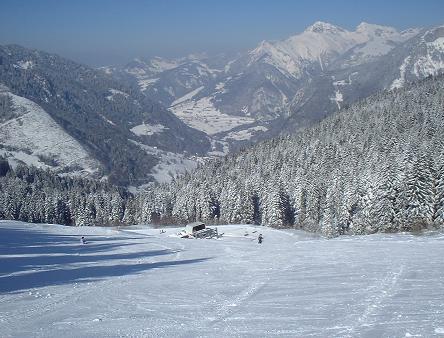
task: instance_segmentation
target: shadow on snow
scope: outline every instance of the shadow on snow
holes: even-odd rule
[[[142,237],[128,237],[86,236],[90,243],[82,246],[79,242],[79,235],[57,235],[34,229],[0,227],[0,293],[6,293],[19,292],[27,289],[73,283],[91,282],[109,277],[122,276],[140,273],[147,270],[172,266],[197,263],[205,261],[210,258],[182,260],[168,260],[161,262],[144,263],[139,261],[149,257],[168,256],[179,252],[167,249],[146,251],[126,252],[118,253],[119,248],[145,243],[136,242],[131,244],[127,242],[142,239],[146,240],[146,236]],[[129,260],[127,263],[121,260]],[[131,260],[139,260],[138,263]]]

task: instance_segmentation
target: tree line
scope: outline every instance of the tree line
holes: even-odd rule
[[[264,142],[217,160],[207,161],[194,171],[176,179],[172,183],[153,185],[146,191],[134,196],[107,183],[77,178],[55,176],[50,172],[19,165],[13,169],[4,160],[0,162],[0,218],[15,219],[31,222],[47,222],[74,225],[99,225],[153,223],[175,224],[198,220],[217,223],[245,223],[281,227],[292,227],[323,233],[328,236],[421,230],[427,228],[442,228],[444,223],[444,99],[444,77],[436,77],[408,85],[403,89],[379,93],[333,115],[297,134],[285,136]]]
[[[138,197],[141,213],[139,221],[148,223],[158,219],[181,221],[199,220],[224,223],[250,223],[282,227],[296,227],[333,236],[344,234],[366,234],[378,232],[408,231],[442,227],[444,222],[444,149],[443,145],[444,125],[444,82],[442,76],[411,84],[400,90],[379,93],[335,114],[295,135],[273,139],[204,165],[167,185],[159,185],[154,189]]]
[[[11,168],[7,160],[0,158],[0,219],[7,219],[38,223],[51,223],[81,226],[104,225],[117,225],[125,223],[125,202],[128,197],[127,193],[109,184],[101,182],[79,178],[63,177],[55,175],[51,172],[32,167],[21,165]]]

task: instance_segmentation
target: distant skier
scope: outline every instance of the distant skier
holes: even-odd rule
[[[82,236],[80,240],[81,245],[82,244],[86,244],[86,240],[84,236]]]
[[[262,234],[259,234],[258,239],[258,244],[262,244],[263,238]]]

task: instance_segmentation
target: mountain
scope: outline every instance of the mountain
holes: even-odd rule
[[[55,55],[14,45],[0,46],[0,126],[0,154],[14,161],[19,161],[45,168],[50,168],[60,173],[106,178],[115,183],[137,185],[151,181],[165,158],[170,162],[173,154],[178,154],[174,160],[179,167],[185,160],[185,156],[204,155],[210,150],[210,142],[205,134],[187,126],[173,114],[129,84],[118,81],[100,71],[78,64]]]
[[[330,114],[381,90],[397,90],[407,83],[440,74],[444,66],[444,26],[427,29],[410,29],[399,33],[395,28],[362,23],[353,32],[324,22],[316,22],[301,33],[281,41],[264,41],[252,50],[240,54],[211,56],[203,54],[174,59],[154,58],[137,59],[121,67],[90,68],[51,54],[11,45],[0,47],[0,114],[1,132],[0,153],[15,162],[23,162],[54,170],[59,173],[104,178],[119,184],[136,186],[153,181],[168,181],[178,173],[195,167],[202,157],[223,155],[242,146],[282,134],[295,132],[313,124]]]
[[[123,74],[139,84],[139,88],[150,98],[160,102],[188,125],[205,132],[221,152],[284,133],[290,133],[315,123],[327,115],[381,90],[401,88],[405,83],[438,74],[444,69],[443,26],[428,29],[414,28],[399,32],[395,28],[361,22],[353,32],[325,22],[316,22],[301,33],[280,41],[263,41],[254,49],[235,55],[212,57],[205,55],[170,60],[159,58],[146,60],[141,64],[133,62],[125,66],[107,70],[111,74]]]
[[[144,195],[141,203],[143,207],[142,222],[150,222],[152,217],[183,221],[205,220],[239,224],[250,223],[283,227],[298,227],[332,236],[346,233],[353,234],[418,230],[444,226],[444,145],[442,136],[444,132],[444,75],[407,85],[399,90],[380,92],[330,116],[314,126],[308,127],[296,134],[263,142],[200,168],[168,185],[161,186]]]

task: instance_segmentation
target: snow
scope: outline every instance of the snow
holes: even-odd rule
[[[11,158],[13,162],[22,161],[29,165],[34,165],[41,168],[45,168],[49,167],[38,156],[44,156],[54,158],[58,164],[55,169],[65,167],[78,166],[82,169],[77,174],[91,174],[97,171],[100,165],[97,161],[93,159],[78,141],[64,131],[51,117],[45,110],[35,103],[23,97],[18,96],[11,93],[2,93],[1,95],[8,95],[12,100],[13,108],[16,113],[17,117],[9,120],[0,124],[0,139],[2,145],[12,148],[14,150],[1,152]]]
[[[418,77],[426,77],[430,75],[434,75],[435,76],[439,74],[444,68],[444,58],[434,59],[431,54],[427,54],[426,56],[422,56],[418,58],[413,67],[413,73]]]
[[[402,42],[407,40],[415,36],[420,32],[420,28],[415,28],[409,29],[399,32],[393,27],[379,25],[363,22],[356,27],[356,33],[366,36],[369,40],[379,38],[391,41],[398,42]]]
[[[128,98],[129,94],[126,93],[122,91],[110,88],[109,91],[112,94],[108,96],[105,98],[111,101],[114,100],[114,96],[119,95],[123,96],[124,98]]]
[[[168,128],[160,124],[151,125],[149,124],[144,123],[140,125],[135,126],[129,130],[134,134],[138,136],[142,136],[144,135],[149,136],[153,135],[157,133],[161,133],[163,130],[168,129]]]
[[[126,72],[137,77],[140,77],[146,75],[146,70],[144,68],[138,67],[133,67],[125,69]]]
[[[372,24],[364,23],[359,24],[355,32],[361,38],[359,38],[362,42],[353,48],[353,53],[350,58],[350,64],[356,65],[364,63],[376,57],[388,54],[394,48],[399,44],[417,35],[421,31],[418,29],[410,29],[400,32],[395,29],[396,28]]]
[[[219,226],[218,231],[226,234],[219,240],[203,240],[181,239],[173,236],[180,229],[167,227],[165,234],[146,225],[126,228],[72,227],[0,221],[0,256],[2,263],[0,267],[0,331],[2,336],[32,337],[108,337],[113,336],[142,337],[266,337],[371,337],[436,336],[444,333],[444,275],[442,264],[444,235],[440,234],[421,236],[404,235],[376,235],[365,237],[346,237],[328,240],[297,231],[283,231],[251,226]],[[257,244],[256,239],[259,232],[264,236],[263,245]],[[79,236],[86,236],[87,244],[79,244]]]
[[[337,87],[338,86],[346,86],[351,85],[353,81],[352,82],[352,77],[358,74],[358,72],[354,72],[350,74],[349,75],[347,80],[344,80],[346,79],[334,81],[332,84]],[[336,77],[332,76],[332,79],[335,80],[335,78]]]
[[[207,153],[210,158],[213,157],[219,157],[224,156],[228,154],[230,149],[229,144],[229,142],[212,139],[210,139],[211,144],[211,148],[212,150]]]
[[[170,183],[172,179],[184,174],[187,172],[190,172],[197,168],[199,161],[196,159],[189,159],[180,154],[177,154],[169,152],[162,152],[160,161],[152,170],[152,175],[155,180],[160,183]]]
[[[8,160],[9,164],[10,164],[15,168],[18,164],[23,163],[41,168],[42,169],[47,169],[51,168],[50,166],[42,162],[40,158],[37,156],[33,154],[29,154],[23,151],[19,150],[10,150],[0,149],[0,156],[6,157]]]
[[[407,56],[404,60],[402,64],[399,69],[400,69],[400,78],[394,80],[390,87],[390,91],[391,90],[404,87],[405,81],[405,77],[406,69],[411,59],[411,56]]]
[[[149,66],[150,71],[158,73],[164,72],[164,71],[176,68],[181,64],[177,62],[178,61],[164,59],[160,57],[155,57],[149,61],[150,68]]]
[[[292,55],[300,57],[306,60],[318,61],[319,57],[332,52],[338,53],[343,52],[362,40],[362,38],[358,36],[353,32],[350,32],[337,27],[320,31],[312,30],[310,27],[301,34],[291,37],[281,44],[281,47],[289,51]]]
[[[376,56],[386,55],[395,47],[397,43],[403,42],[413,37],[419,33],[420,29],[409,29],[399,33],[396,28],[366,23],[364,22],[357,26],[356,32],[366,37],[366,43],[355,50],[355,54],[360,54],[359,57],[362,61],[368,58]]]
[[[296,78],[300,77],[302,73],[301,66],[297,59],[293,58],[284,48],[280,48],[264,40],[257,48],[250,52],[250,60],[248,66],[252,65],[260,60],[263,60],[267,63],[274,66],[284,74],[288,74]]]
[[[196,65],[196,68],[200,76],[206,76],[210,75],[214,76],[221,71],[217,69],[215,69],[208,67],[208,65],[204,63],[199,61],[195,61]]]
[[[369,41],[361,47],[356,50],[355,52],[356,54],[360,54],[360,58],[366,58],[384,55],[388,54],[392,49],[393,49],[394,45],[385,39],[380,38],[378,39],[373,39]]]
[[[215,88],[217,93],[222,94],[226,93],[227,92],[229,91],[225,88],[226,83],[224,82],[220,82],[216,84]]]
[[[341,109],[340,103],[343,102],[343,94],[337,89],[335,93],[335,97],[331,98],[332,101],[335,101],[338,107],[338,109]]]
[[[254,50],[250,54],[251,59],[249,65],[262,59],[279,69],[282,72],[297,78],[301,76],[304,65],[308,62],[319,62],[321,69],[323,65],[322,59],[332,54],[344,52],[358,43],[364,42],[366,38],[362,35],[339,28],[327,23],[317,22],[315,24],[307,28],[303,33],[293,36],[286,40],[273,43],[264,41]]]
[[[138,66],[128,67],[125,71],[137,77],[140,77],[146,75],[147,71],[151,73],[158,73],[175,68],[180,64],[174,60],[170,60],[159,57],[155,57],[149,60],[150,61],[145,62],[137,58],[133,61],[138,64]]]
[[[171,103],[171,106],[174,106],[184,102],[190,100],[195,96],[203,89],[204,89],[204,85],[193,90],[181,97],[177,99]]]
[[[16,64],[14,64],[15,69],[16,68],[19,68],[24,70],[31,69],[34,67],[34,62],[31,60],[27,60],[29,61],[20,61]]]
[[[441,52],[444,52],[444,37],[440,37],[435,40],[435,41],[427,43],[427,44],[429,47]]]
[[[224,70],[225,74],[226,73],[230,71],[231,67],[231,65],[237,61],[236,59],[230,61],[225,65]]]
[[[173,88],[170,86],[166,87],[164,87],[164,90],[173,97],[177,96],[176,95]]]
[[[257,126],[255,127],[249,128],[237,131],[234,131],[227,134],[223,139],[224,140],[229,140],[229,139],[241,141],[244,140],[248,140],[252,138],[256,133],[261,132],[265,132],[269,129],[263,126]]]
[[[444,51],[444,37],[439,37],[433,41],[426,43],[426,55],[420,56],[416,61],[413,66],[413,73],[418,77],[426,77],[430,75],[438,75],[444,68],[444,59],[442,55]],[[426,36],[430,32],[426,32],[423,37]]]
[[[395,47],[397,43],[405,41],[419,33],[419,29],[411,29],[399,33],[395,28],[365,23],[361,23],[353,32],[341,28],[325,22],[316,22],[300,34],[292,36],[286,40],[274,42],[262,41],[258,47],[249,53],[250,59],[248,65],[250,66],[258,61],[265,62],[279,69],[282,73],[299,79],[308,63],[318,62],[322,71],[331,57],[345,52],[356,47],[351,60],[355,63],[364,62],[369,58],[386,54]]]
[[[114,126],[116,126],[116,124],[112,121],[107,118],[102,114],[98,114],[102,117],[103,120],[110,124]]]
[[[322,71],[324,71],[324,69],[322,61],[321,56],[318,56],[319,64]]]
[[[246,117],[234,116],[223,113],[216,109],[210,97],[205,97],[195,101],[189,100],[173,106],[170,109],[175,115],[190,127],[203,131],[209,135],[213,135],[221,132],[230,130],[241,125],[253,123],[254,119]]]
[[[444,69],[444,59],[442,55],[444,51],[444,37],[439,37],[431,41],[426,42],[426,38],[429,38],[435,35],[433,31],[426,31],[421,38],[422,45],[424,52],[420,55],[410,55],[405,58],[400,68],[400,77],[394,80],[390,87],[391,90],[403,87],[405,83],[405,77],[408,71],[415,75],[418,78],[423,78],[431,75],[435,76],[441,73]]]
[[[113,67],[107,66],[102,66],[104,67],[100,67],[98,68],[106,73],[106,74],[111,75],[112,75],[114,70]]]
[[[159,158],[159,163],[152,168],[150,175],[159,183],[170,183],[172,179],[195,169],[202,160],[202,159],[195,157],[187,158],[185,155],[160,150],[155,147],[153,147],[131,140],[130,141],[137,145],[148,154],[154,155]],[[130,188],[134,191],[138,188],[137,187]],[[144,189],[143,185],[140,189]]]
[[[150,86],[156,83],[159,79],[160,78],[149,78],[147,79],[141,79],[138,81],[139,87],[140,87],[142,91],[144,91]]]
[[[334,81],[333,84],[335,86],[343,86],[351,84],[345,80],[340,80],[338,81]]]

